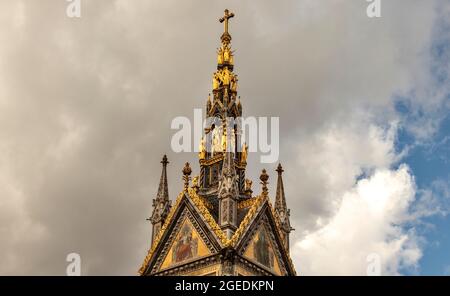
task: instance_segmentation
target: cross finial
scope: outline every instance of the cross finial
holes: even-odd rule
[[[224,15],[220,20],[219,19],[220,23],[224,23],[224,35],[229,34],[228,31],[228,23],[229,19],[234,17],[235,15],[227,9],[224,11]]]

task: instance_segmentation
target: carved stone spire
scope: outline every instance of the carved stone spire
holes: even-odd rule
[[[289,233],[294,230],[291,226],[290,221],[290,211],[287,207],[282,176],[282,174],[284,171],[280,163],[276,170],[278,173],[277,188],[276,192],[275,205],[275,211],[280,219],[284,242],[287,249],[289,249]]]
[[[167,164],[169,163],[166,155],[165,154],[161,162],[162,164],[162,171],[160,181],[156,198],[153,201],[153,211],[151,217],[147,220],[150,220],[153,226],[152,242],[159,231],[162,225],[163,225],[171,207],[171,202],[169,199],[168,187],[167,174]]]
[[[224,160],[223,161],[222,172],[221,176],[219,180],[219,192],[218,190],[220,196],[224,196],[230,195],[237,196],[239,193],[236,181],[237,177],[235,169],[233,152],[225,152]]]
[[[218,186],[222,176],[221,169],[226,163],[225,152],[232,152],[231,157],[233,161],[233,165],[234,174],[238,176],[239,182],[236,181],[239,193],[244,193],[245,171],[247,152],[243,153],[240,151],[242,135],[241,128],[242,106],[240,100],[237,99],[238,89],[238,76],[233,72],[234,66],[234,54],[231,48],[231,37],[229,31],[229,20],[235,16],[235,14],[226,9],[224,14],[219,21],[224,24],[224,32],[221,38],[221,45],[217,52],[217,69],[212,76],[212,93],[208,98],[206,104],[206,115],[210,119],[205,127],[205,132],[204,137],[199,145],[200,149],[199,157],[200,167],[199,186],[200,192],[217,193],[219,189]],[[245,159],[245,163],[234,167],[234,161],[239,161]]]
[[[278,174],[277,187],[276,192],[275,209],[278,210],[283,210],[287,209],[283,183],[282,174],[284,171],[281,165],[282,164],[279,164],[276,170]]]
[[[168,200],[169,198],[168,188],[167,171],[167,164],[169,163],[168,159],[166,155],[164,155],[162,160],[161,162],[163,167],[162,168],[162,173],[160,178],[160,182],[157,195],[157,198],[160,198],[164,200]]]
[[[239,190],[237,180],[238,180],[234,163],[234,157],[232,152],[224,152],[224,157],[221,175],[219,181],[218,193],[219,205],[219,224],[226,234],[227,238],[231,238],[237,227],[237,201],[239,197]]]

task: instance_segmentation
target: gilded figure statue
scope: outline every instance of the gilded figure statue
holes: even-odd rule
[[[248,155],[248,147],[246,143],[244,143],[242,149],[241,158],[241,162],[246,163]]]
[[[237,75],[233,75],[231,79],[231,87],[232,91],[237,92],[237,88],[238,80]]]
[[[228,85],[230,84],[231,74],[227,67],[225,67],[222,71],[221,76],[221,80],[223,84],[224,85]]]
[[[202,138],[199,145],[199,158],[200,160],[204,160],[206,158],[206,154],[205,139],[203,136]]]
[[[214,128],[212,132],[212,146],[211,148],[212,156],[217,152],[221,152],[220,148],[221,144],[219,137],[219,130],[218,128]]]
[[[230,55],[231,57],[230,50],[228,47],[225,47],[223,51],[223,57],[225,62],[229,62],[230,60]]]
[[[213,74],[213,90],[215,90],[219,88],[220,80],[220,76],[217,72]]]
[[[224,61],[224,57],[223,50],[221,47],[218,52],[218,64],[223,64]]]
[[[227,143],[227,133],[225,129],[222,134],[222,141],[221,146],[222,144],[222,151],[226,152],[224,151],[226,151]]]
[[[248,179],[245,179],[245,191],[251,191],[252,183],[252,181]]]

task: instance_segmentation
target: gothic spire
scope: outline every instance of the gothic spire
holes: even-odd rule
[[[233,73],[234,63],[234,56],[233,52],[231,48],[231,36],[228,31],[228,27],[229,19],[234,18],[234,13],[231,13],[227,10],[225,10],[225,14],[219,21],[224,24],[224,32],[221,37],[221,45],[217,52],[217,70],[213,75],[213,93],[217,93],[219,89],[222,96],[222,91],[227,90],[227,91],[231,97],[235,97],[237,92],[238,79],[236,74]]]
[[[219,181],[218,195],[219,203],[219,224],[228,239],[231,239],[237,227],[237,201],[239,197],[239,190],[237,182],[238,181],[234,163],[234,157],[232,152],[224,152],[224,157],[221,175]]]
[[[222,177],[221,167],[228,166],[238,178],[244,179],[244,172],[242,166],[235,168],[235,160],[239,161],[247,158],[247,151],[241,152],[242,147],[241,138],[241,130],[239,118],[242,116],[242,106],[240,100],[237,99],[238,81],[238,76],[233,72],[234,66],[234,56],[231,46],[231,37],[229,31],[229,20],[235,16],[235,14],[226,9],[224,15],[219,21],[224,24],[224,32],[221,37],[221,45],[217,51],[217,70],[213,73],[212,82],[212,91],[207,100],[206,105],[206,113],[207,117],[212,119],[205,128],[205,134],[199,144],[199,159],[201,167],[199,179],[201,189],[207,189],[213,187],[215,190]],[[239,180],[238,185],[239,190],[244,191],[244,180]],[[225,157],[231,157],[232,162],[228,165]],[[213,159],[216,160],[219,156],[221,163],[209,160]],[[226,155],[225,150],[233,153],[230,155]],[[237,119],[234,123],[232,119]]]
[[[171,207],[171,203],[169,199],[168,187],[167,174],[167,164],[169,163],[166,155],[165,154],[161,162],[162,164],[162,171],[159,185],[157,194],[155,199],[153,199],[153,211],[151,217],[147,220],[150,220],[153,226],[152,240],[152,244],[155,237],[161,228],[165,221],[169,212]]]
[[[166,155],[164,155],[162,160],[161,162],[163,166],[162,169],[162,173],[160,178],[160,182],[157,195],[157,199],[165,200],[169,200],[168,188],[167,173],[167,165],[169,162]]]
[[[275,205],[275,209],[280,210],[284,210],[285,212],[287,208],[285,195],[283,182],[282,175],[284,171],[281,165],[282,164],[279,164],[276,170],[278,172],[278,176],[276,194]]]
[[[289,233],[294,230],[291,226],[290,221],[290,211],[287,207],[284,189],[282,177],[282,174],[284,171],[280,163],[276,170],[278,173],[277,188],[276,193],[275,206],[275,210],[281,223],[281,229],[284,243],[287,249],[289,249]]]

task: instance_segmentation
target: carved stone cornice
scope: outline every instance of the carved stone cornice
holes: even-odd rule
[[[242,256],[238,255],[237,257],[236,264],[237,265],[255,275],[266,276],[276,276],[275,274],[268,270],[264,268],[262,268],[258,265]]]
[[[205,268],[206,267],[221,263],[220,262],[219,253],[211,255],[207,256],[208,257],[197,258],[191,262],[185,263],[181,265],[172,267],[158,272],[151,275],[154,276],[172,276],[181,275]]]

